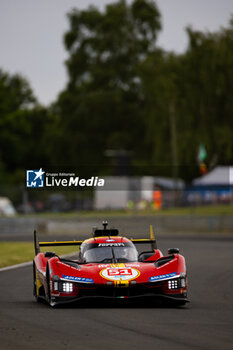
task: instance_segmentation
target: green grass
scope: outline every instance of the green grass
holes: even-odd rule
[[[207,215],[211,216],[224,215],[233,215],[233,205],[211,205],[203,206],[180,208],[169,208],[158,211],[153,210],[133,211],[126,210],[110,211],[89,211],[81,212],[59,213],[50,213],[36,214],[42,218],[64,218],[69,219],[82,218],[107,218],[113,216],[119,217],[130,216],[162,215],[166,216],[179,215]],[[0,267],[12,265],[33,260],[34,256],[34,248],[32,243],[28,242],[0,242]],[[44,249],[41,251],[51,250],[55,251],[59,255],[63,255],[71,253],[74,251],[74,247],[49,247]]]
[[[132,212],[128,210],[97,210],[93,211],[81,211],[61,212],[51,212],[32,214],[28,214],[27,217],[32,217],[49,218],[47,219],[56,218],[73,219],[83,217],[90,217],[111,216],[131,216]],[[24,218],[24,214],[20,214],[16,216],[18,217],[23,216]]]
[[[35,255],[34,250],[34,246],[32,243],[28,242],[10,242],[2,241],[4,242],[0,242],[0,267],[3,267],[17,264],[29,261],[32,261]],[[67,246],[69,247],[49,247],[41,249],[42,252],[50,249],[60,255],[70,254],[70,253],[74,252],[75,248],[71,246]]]
[[[207,205],[209,206],[186,207],[182,207],[174,208],[164,209],[160,211],[157,211],[157,215],[208,215],[233,215],[233,205],[211,205],[213,206]]]
[[[211,205],[191,207],[187,207],[167,208],[159,210],[159,211],[151,209],[139,210],[107,210],[85,211],[76,211],[65,213],[47,213],[31,214],[27,216],[32,217],[36,216],[42,218],[56,219],[57,218],[71,219],[80,218],[97,218],[101,217],[105,218],[110,217],[122,217],[153,215],[215,215],[233,215],[233,204],[229,205],[230,204],[220,205]]]

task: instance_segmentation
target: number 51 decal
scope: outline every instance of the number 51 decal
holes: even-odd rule
[[[131,276],[132,274],[132,273],[131,269],[130,269],[124,268],[126,269],[108,269],[108,276],[119,276],[126,275]]]
[[[138,270],[134,268],[129,268],[125,267],[127,268],[106,268],[100,271],[100,276],[108,280],[113,281],[129,281],[139,277],[140,273],[139,270]]]

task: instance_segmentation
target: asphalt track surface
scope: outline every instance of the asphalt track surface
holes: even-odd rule
[[[77,305],[71,305],[54,309],[43,303],[36,303],[32,294],[32,267],[27,267],[0,272],[0,350],[18,349],[70,349],[74,350],[105,349],[119,350],[128,349],[156,349],[160,350],[167,349],[223,349],[233,349],[233,239],[208,239],[177,237],[167,237],[158,239],[158,246],[165,254],[168,247],[179,247],[181,252],[186,258],[189,275],[189,294],[190,304],[179,308],[165,307],[149,304],[107,304],[99,301],[95,303],[88,302]]]

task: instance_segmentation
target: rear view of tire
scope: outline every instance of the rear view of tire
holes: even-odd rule
[[[36,273],[36,268],[34,262],[33,265],[33,294],[37,302],[38,302],[40,298],[39,297],[37,292],[37,288]]]
[[[51,280],[49,271],[49,267],[47,264],[46,272],[46,276],[47,288],[47,292],[46,299],[50,306],[54,307],[55,305],[55,303],[52,297],[51,296],[50,284],[50,280]]]

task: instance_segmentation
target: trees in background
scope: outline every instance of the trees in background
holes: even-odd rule
[[[233,57],[232,53],[233,43],[233,19],[227,28],[223,28],[216,33],[204,33],[187,28],[187,32],[189,43],[187,51],[183,54],[179,55],[156,50],[141,65],[141,75],[145,97],[144,120],[148,121],[147,136],[147,146],[151,156],[149,163],[172,164],[172,146],[170,142],[172,134],[171,113],[174,113],[175,120],[177,147],[177,163],[181,167],[179,175],[189,181],[200,174],[196,161],[199,144],[203,143],[207,151],[209,169],[217,164],[232,164],[233,158],[233,103],[232,99],[233,87]]]
[[[183,121],[189,121],[190,124],[185,128],[183,123],[183,133],[187,134],[187,140],[183,146],[183,150],[186,146],[190,150],[189,161],[191,161],[195,151],[194,146],[202,141],[206,146],[210,163],[230,164],[233,159],[233,139],[232,135],[233,125],[233,103],[232,99],[233,89],[233,57],[232,53],[233,43],[233,16],[228,28],[222,29],[216,33],[202,33],[191,29],[187,29],[189,40],[189,46],[187,52],[179,58],[182,62],[180,73],[181,79],[180,84],[183,94],[183,102],[179,111],[180,119],[183,115]]]
[[[161,28],[160,15],[154,1],[144,0],[135,0],[130,4],[122,0],[106,6],[104,13],[93,6],[84,11],[74,10],[68,14],[70,27],[63,37],[68,54],[67,63],[68,83],[51,107],[46,109],[38,105],[27,82],[22,77],[9,75],[0,71],[0,166],[7,174],[32,166],[51,165],[77,167],[87,165],[96,172],[107,171],[109,165],[104,152],[109,149],[132,151],[133,165],[138,165],[137,174],[150,174],[172,176],[172,163],[181,166],[179,176],[188,181],[199,175],[196,159],[198,147],[201,143],[206,147],[208,167],[218,164],[233,164],[233,99],[233,19],[227,28],[223,28],[216,33],[204,33],[187,28],[189,43],[186,53],[178,54],[164,51],[156,46],[156,39]]]
[[[143,142],[145,137],[146,127],[143,117],[144,102],[141,89],[141,81],[138,75],[138,65],[146,59],[147,55],[155,50],[155,42],[160,25],[160,16],[158,10],[153,1],[136,0],[130,6],[124,0],[107,6],[104,14],[93,6],[84,11],[73,10],[69,15],[70,28],[63,38],[69,57],[66,63],[69,81],[66,88],[60,95],[56,104],[60,117],[59,127],[62,133],[62,143],[65,147],[56,161],[68,164],[95,164],[100,167],[106,162],[104,155],[106,149],[123,149],[133,151],[136,160],[144,157]]]
[[[49,158],[47,149],[49,125],[52,121],[49,114],[48,110],[38,105],[30,87],[26,79],[19,75],[10,75],[0,69],[0,165],[1,169],[0,176],[1,183],[13,182],[22,180],[25,176],[25,168],[36,166],[48,162]]]

